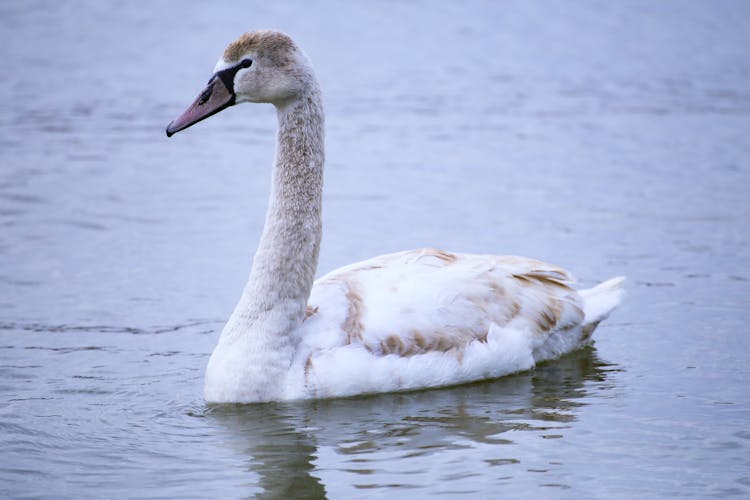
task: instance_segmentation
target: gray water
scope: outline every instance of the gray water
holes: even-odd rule
[[[0,6],[0,338],[0,497],[324,497],[580,497],[750,496],[750,225],[750,3],[740,1],[356,2],[41,2],[4,0]],[[201,400],[203,370],[220,330],[240,295],[261,230],[273,158],[275,119],[271,106],[237,106],[168,140],[163,130],[198,94],[226,44],[245,30],[276,27],[291,33],[313,60],[325,92],[328,148],[323,245],[318,273],[378,254],[428,245],[463,252],[527,255],[565,266],[586,286],[615,275],[628,275],[626,302],[597,331],[594,346],[516,376],[448,389],[315,402],[209,407]]]

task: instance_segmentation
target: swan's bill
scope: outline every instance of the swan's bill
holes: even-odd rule
[[[167,137],[171,137],[175,133],[185,129],[200,121],[213,115],[234,104],[236,97],[232,89],[233,85],[230,79],[228,87],[221,73],[217,73],[209,82],[206,87],[187,110],[181,115],[169,124],[166,130]]]

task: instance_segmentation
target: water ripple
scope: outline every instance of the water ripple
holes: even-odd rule
[[[147,328],[124,326],[100,325],[66,325],[64,324],[54,325],[39,323],[20,323],[12,322],[0,323],[0,330],[10,330],[40,333],[90,332],[124,334],[149,335],[167,333],[211,325],[215,326],[224,324],[224,320],[199,320],[176,325],[164,326],[156,326]],[[201,333],[212,333],[214,329],[208,329]],[[89,347],[93,350],[97,347]]]

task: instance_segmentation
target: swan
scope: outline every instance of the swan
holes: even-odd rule
[[[533,259],[513,256],[471,255],[426,248],[384,255],[336,269],[314,282],[322,232],[321,216],[324,155],[324,115],[320,88],[309,59],[289,36],[278,31],[247,32],[226,47],[207,86],[188,109],[166,127],[168,137],[235,104],[246,102],[274,104],[278,119],[277,146],[270,198],[263,230],[247,284],[210,357],[205,374],[204,396],[207,403],[238,403],[338,397],[446,386],[502,376],[532,368],[535,364],[564,354],[589,343],[594,329],[621,301],[623,277],[613,278],[587,290],[574,290],[572,276],[564,269]]]

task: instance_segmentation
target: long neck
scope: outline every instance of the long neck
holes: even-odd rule
[[[312,286],[317,265],[322,229],[321,215],[324,154],[324,119],[319,89],[315,85],[307,94],[282,106],[277,106],[278,128],[276,163],[273,173],[271,195],[263,232],[247,285],[230,321],[234,332],[255,337],[260,341],[264,338],[285,344],[283,336],[301,323]]]

